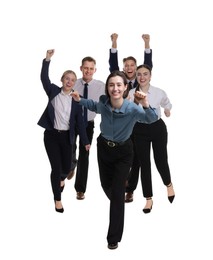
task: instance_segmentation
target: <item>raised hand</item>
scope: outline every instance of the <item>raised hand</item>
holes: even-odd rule
[[[145,44],[145,48],[149,49],[150,47],[150,35],[148,34],[143,34],[142,36],[142,40],[143,39]]]
[[[53,55],[55,51],[54,49],[49,49],[51,50],[47,50],[46,55],[46,60],[49,61]]]
[[[112,47],[113,48],[117,48],[117,42],[118,34],[114,33],[112,35],[111,33]]]

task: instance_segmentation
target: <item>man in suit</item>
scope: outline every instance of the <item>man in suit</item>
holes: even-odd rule
[[[136,188],[138,182],[139,174],[140,167],[137,159],[134,155],[131,169],[126,185],[126,189],[125,202],[132,202],[133,200],[133,192]],[[123,71],[126,76],[128,82],[129,90],[137,87],[138,84],[136,79],[137,61],[133,56],[129,56],[125,58],[123,58]],[[109,52],[109,68],[110,72],[117,70],[119,70],[118,59],[118,55],[117,44],[118,34],[114,33],[111,36],[112,46]],[[142,38],[144,41],[145,46],[144,57],[144,64],[148,65],[151,69],[153,67],[152,58],[152,49],[150,49],[150,35],[148,34],[144,34],[143,33]]]
[[[85,98],[92,99],[95,101],[99,101],[99,97],[105,94],[105,83],[99,80],[93,78],[94,74],[96,71],[96,60],[89,56],[83,58],[81,64],[80,69],[82,73],[82,77],[77,80],[74,86],[74,90],[78,91],[79,94]],[[86,151],[82,143],[79,141],[79,149],[78,158],[76,161],[76,151],[77,145],[74,146],[74,153],[72,163],[72,169],[66,179],[71,179],[74,175],[75,167],[77,167],[75,183],[75,188],[77,193],[76,197],[78,200],[82,200],[85,198],[85,194],[87,185],[88,174],[89,164],[89,151]],[[94,120],[96,115],[97,114],[86,109],[83,111],[86,125],[86,130],[88,138],[91,144],[92,142],[95,124],[94,125]],[[87,94],[85,97],[85,89],[87,89]],[[77,140],[77,135],[76,138]]]
[[[132,56],[130,56],[123,59],[123,71],[125,74],[128,81],[129,89],[135,88],[137,86],[136,75],[137,63],[136,59]],[[118,59],[118,55],[117,44],[118,34],[114,33],[111,35],[112,45],[109,55],[109,68],[110,72],[117,70],[119,70]],[[144,64],[145,64],[149,65],[152,69],[153,66],[152,61],[152,51],[150,48],[150,36],[147,34],[143,34],[142,37],[144,41],[145,45],[144,60]]]

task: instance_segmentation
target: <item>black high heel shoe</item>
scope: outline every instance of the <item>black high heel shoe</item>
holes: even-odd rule
[[[57,209],[55,205],[55,208],[56,212],[63,213],[64,212],[64,208],[63,207],[58,209],[58,207]],[[56,200],[55,203],[56,205]]]
[[[168,199],[170,203],[172,203],[175,197],[175,195],[170,195],[172,196],[168,196]],[[172,184],[171,182],[168,186],[167,184],[167,187],[171,187],[172,185]]]
[[[153,204],[153,200],[152,203],[152,204],[150,208],[144,208],[143,211],[145,214],[150,213],[152,209]],[[152,198],[150,197],[148,198],[145,199],[147,200],[152,200]]]

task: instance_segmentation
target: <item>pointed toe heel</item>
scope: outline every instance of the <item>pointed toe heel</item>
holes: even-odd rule
[[[172,203],[175,197],[175,195],[171,195],[173,196],[168,196],[168,199],[170,203]]]
[[[168,199],[171,204],[174,200],[175,196],[175,195],[176,194],[168,196]],[[174,194],[173,186],[171,182],[168,186],[167,184],[167,188],[171,187],[173,191]]]
[[[64,208],[61,208],[59,209],[55,207],[56,212],[63,213],[64,212]]]
[[[56,208],[56,200],[54,201],[55,203],[55,211],[59,213],[63,213],[64,212],[64,208],[63,207],[61,208]]]

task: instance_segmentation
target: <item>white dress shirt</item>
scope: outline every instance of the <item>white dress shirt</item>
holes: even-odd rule
[[[72,100],[72,96],[71,98],[70,93],[68,94],[64,93],[62,89],[61,91],[51,102],[53,106],[55,111],[54,128],[58,130],[69,130],[70,126],[69,124],[70,118],[71,108]]]
[[[162,118],[161,117],[161,107],[165,109],[171,110],[172,106],[172,105],[165,91],[159,88],[155,87],[151,85],[150,84],[147,95],[149,103],[149,104],[152,108],[156,108],[156,111],[158,115],[158,119]],[[134,97],[133,95],[136,89],[131,89],[129,93],[130,99],[132,101],[134,101]]]
[[[99,101],[99,98],[100,96],[105,94],[105,83],[99,80],[93,79],[89,82],[88,83],[88,99],[91,99],[95,101]],[[82,96],[83,96],[84,88],[84,84],[86,83],[81,77],[79,80],[78,78],[73,89],[77,91]],[[88,121],[94,120],[96,113],[91,111],[87,110],[88,114],[87,119],[88,117]]]

